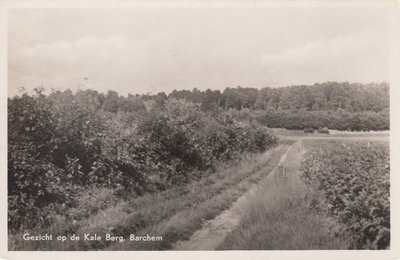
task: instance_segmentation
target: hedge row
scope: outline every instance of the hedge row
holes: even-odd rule
[[[198,105],[182,100],[170,99],[161,106],[156,106],[151,109],[126,112],[120,111],[114,113],[103,109],[94,91],[81,91],[75,94],[67,91],[54,93],[46,96],[39,92],[34,95],[25,95],[8,100],[8,173],[9,231],[14,232],[50,223],[55,216],[62,215],[70,219],[83,217],[70,209],[77,208],[83,191],[104,188],[111,189],[116,197],[139,196],[145,192],[153,192],[186,182],[202,174],[213,167],[217,161],[231,160],[238,154],[245,152],[260,152],[275,144],[277,140],[262,125],[237,120],[229,112],[219,113],[212,116],[202,112]]]

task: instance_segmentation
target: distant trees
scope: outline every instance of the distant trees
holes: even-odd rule
[[[368,111],[362,112],[349,112],[344,110],[336,111],[307,111],[303,110],[295,112],[288,110],[279,110],[273,111],[256,111],[253,116],[257,121],[266,126],[273,128],[278,128],[295,129],[300,130],[306,128],[316,128],[314,129],[325,127],[332,129],[348,131],[371,131],[388,130],[390,127],[389,122],[389,114],[388,110],[377,112]]]
[[[372,130],[389,130],[389,85],[385,83],[369,84],[327,82],[310,86],[303,85],[280,88],[264,88],[259,90],[254,88],[226,88],[223,92],[207,90],[203,92],[196,89],[192,91],[186,90],[172,92],[168,97],[188,100],[200,104],[203,111],[224,110],[233,109],[237,110],[250,109],[256,112],[249,115],[269,127],[296,129],[303,129],[307,127],[327,127],[339,130],[365,131]]]
[[[333,129],[358,131],[375,130],[389,130],[389,85],[385,83],[370,84],[326,82],[309,86],[304,85],[279,88],[266,88],[260,89],[239,87],[235,88],[227,88],[223,91],[211,90],[201,91],[197,89],[189,90],[175,90],[168,95],[163,92],[153,95],[128,95],[128,97],[120,96],[116,91],[109,91],[105,95],[92,90],[78,91],[74,96],[71,91],[51,93],[48,98],[50,102],[63,103],[58,99],[62,98],[69,107],[54,110],[54,113],[60,113],[59,118],[63,116],[61,111],[75,111],[77,105],[85,104],[87,113],[91,113],[100,109],[113,114],[122,113],[142,113],[157,108],[162,108],[167,101],[172,99],[185,100],[199,105],[200,110],[211,115],[232,109],[240,111],[248,109],[255,112],[250,113],[249,117],[257,120],[266,126],[293,129],[304,129],[304,127],[328,127]],[[76,119],[73,123],[79,123]]]
[[[162,106],[168,99],[183,99],[200,105],[201,110],[205,112],[234,109],[238,110],[247,109],[258,111],[284,111],[289,110],[295,114],[301,111],[323,111],[338,112],[344,110],[350,113],[357,112],[381,112],[389,109],[389,87],[388,83],[370,84],[326,82],[308,86],[304,85],[276,88],[264,88],[260,89],[239,87],[235,88],[227,88],[223,91],[209,89],[202,91],[195,88],[192,90],[174,90],[168,95],[163,92],[157,94],[137,95],[128,94],[128,97],[120,96],[116,91],[109,91],[105,94],[90,90],[81,91],[77,92],[84,98],[89,98],[97,108],[113,113],[120,111],[127,112],[150,110],[153,106]],[[61,93],[55,92],[49,96],[56,96]]]
[[[378,112],[389,107],[389,86],[385,83],[364,85],[360,84],[339,83],[333,82],[318,84],[311,86],[295,86],[275,89],[269,88],[260,89],[256,103],[258,109],[266,110],[269,109],[279,109],[283,110],[290,109],[302,109],[310,111],[333,111],[346,108],[349,110],[357,112],[362,111],[373,111]]]
[[[173,91],[167,98],[185,99],[192,102],[201,104],[203,110],[206,110],[218,108],[226,110],[233,108],[239,110],[246,108],[257,110],[283,110],[330,111],[345,110],[351,112],[356,112],[369,111],[378,112],[389,108],[389,85],[386,83],[373,83],[365,85],[357,83],[347,83],[327,82],[308,86],[304,85],[279,88],[264,88],[260,89],[239,87],[235,88],[226,88],[223,92],[210,90],[202,91],[195,89],[193,91],[187,90]]]

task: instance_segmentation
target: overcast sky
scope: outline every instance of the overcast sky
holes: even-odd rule
[[[9,96],[15,95],[21,86],[28,90],[38,86],[57,89],[91,88],[103,92],[111,89],[123,94],[169,92],[175,89],[223,89],[227,87],[274,87],[298,84],[312,84],[325,81],[378,82],[389,80],[389,20],[388,9],[375,7],[333,7],[327,8],[293,7],[275,8],[241,8],[153,9],[15,9],[9,11],[8,26],[8,64]]]

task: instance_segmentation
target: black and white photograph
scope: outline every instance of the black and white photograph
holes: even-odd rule
[[[393,187],[392,163],[396,160],[391,150],[399,141],[391,130],[397,123],[390,118],[400,113],[393,109],[393,81],[394,37],[393,20],[399,5],[396,1],[369,1],[365,4],[351,1],[333,1],[326,5],[303,2],[242,2],[218,4],[197,1],[174,4],[153,1],[134,6],[120,0],[116,6],[11,5],[2,10],[6,38],[3,37],[6,71],[2,75],[7,85],[2,85],[4,111],[4,179],[4,219],[6,252],[31,251],[122,251],[126,252],[165,251],[192,252],[202,251],[241,252],[310,252],[374,253],[374,259],[400,259],[400,254],[395,254]],[[29,259],[29,253],[20,258]]]

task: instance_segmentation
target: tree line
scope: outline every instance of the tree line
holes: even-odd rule
[[[162,92],[155,95],[149,95],[145,97],[159,102],[170,98],[175,98],[184,99],[201,104],[203,110],[223,109],[227,110],[231,108],[239,110],[246,108],[254,110],[295,110],[318,111],[328,111],[345,110],[351,112],[359,112],[366,111],[379,112],[389,108],[389,85],[385,82],[377,84],[373,83],[368,84],[350,83],[325,82],[316,84],[309,86],[305,85],[284,87],[280,88],[262,88],[262,89],[238,87],[234,88],[227,88],[223,91],[209,89],[205,91],[201,91],[197,89],[189,90],[175,90],[168,95]]]
[[[248,110],[253,111],[248,116],[268,127],[276,128],[297,129],[326,127],[331,129],[355,131],[388,130],[390,126],[389,105],[389,86],[386,82],[365,84],[345,82],[341,83],[333,82],[326,82],[308,86],[304,85],[279,88],[264,88],[260,89],[239,87],[235,88],[227,88],[223,91],[210,89],[203,91],[197,89],[189,90],[175,90],[168,94],[161,92],[157,94],[119,96],[115,91],[109,91],[106,95],[96,93],[101,108],[109,112],[147,110],[154,106],[162,106],[168,99],[183,99],[199,105],[201,110],[207,113],[217,113],[230,110],[244,111]]]

